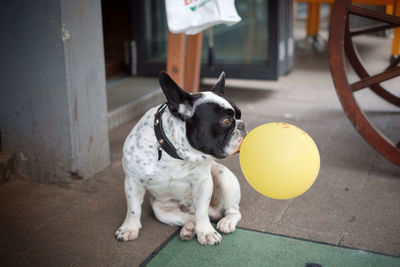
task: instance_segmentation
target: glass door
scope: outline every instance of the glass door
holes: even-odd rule
[[[208,30],[204,30],[201,77],[217,77],[221,71],[225,71],[229,78],[264,79],[277,79],[278,50],[277,31],[277,18],[278,8],[277,1],[259,0],[236,0],[235,5],[242,20],[233,26],[219,25],[213,27],[213,64],[209,65],[209,35]],[[165,68],[167,45],[167,25],[164,1],[154,0],[137,1],[134,12],[135,39],[137,46],[137,74],[142,75],[156,75]]]
[[[159,72],[166,69],[166,56],[167,50],[168,30],[164,0],[133,0],[133,38],[135,44],[132,53],[136,58],[132,60],[135,65],[136,74],[143,76],[158,76]]]

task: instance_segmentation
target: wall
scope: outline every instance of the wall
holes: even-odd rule
[[[0,125],[2,145],[3,149],[17,154],[19,172],[42,182],[69,182],[72,177],[89,177],[109,164],[109,149],[103,49],[100,0],[81,1],[75,0],[18,1],[0,3],[0,31],[3,37],[0,46],[0,57],[2,61],[0,68]]]

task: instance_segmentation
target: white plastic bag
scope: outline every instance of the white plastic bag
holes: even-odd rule
[[[230,26],[240,21],[241,19],[236,10],[234,0],[165,0],[166,6],[167,18],[169,30],[174,33],[196,34],[212,26],[223,23]]]

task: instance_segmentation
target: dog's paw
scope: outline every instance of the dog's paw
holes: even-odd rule
[[[190,223],[185,224],[182,228],[180,232],[180,235],[181,239],[186,241],[190,240],[194,237],[195,233],[195,224],[192,222],[188,222]]]
[[[206,233],[197,233],[197,239],[200,244],[205,245],[217,245],[221,243],[222,239],[221,235],[216,231],[214,229],[214,231]]]
[[[197,239],[200,244],[205,245],[217,245],[221,243],[222,239],[221,235],[211,226],[211,223],[210,226],[203,230],[199,229],[196,230]]]
[[[140,230],[134,230],[126,228],[122,228],[122,227],[115,232],[115,236],[118,241],[125,241],[134,240],[138,237],[139,231]]]
[[[234,231],[235,231],[237,223],[238,223],[237,215],[231,214],[232,215],[228,215],[221,219],[217,224],[217,228],[220,232],[225,233],[230,233]]]

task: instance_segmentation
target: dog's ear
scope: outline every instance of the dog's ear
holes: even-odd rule
[[[167,99],[167,104],[170,111],[173,115],[180,117],[183,119],[191,116],[193,105],[193,98],[191,94],[186,92],[175,83],[172,79],[166,72],[162,71],[159,75],[159,82],[162,89]]]
[[[216,83],[211,90],[211,91],[219,94],[224,95],[225,81],[225,72],[222,72],[219,77]]]

